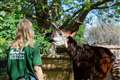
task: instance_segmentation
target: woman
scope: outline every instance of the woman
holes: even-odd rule
[[[36,45],[35,47],[34,40],[34,33],[32,29],[32,23],[27,19],[23,19],[19,24],[17,28],[17,31],[16,36],[14,41],[10,47],[8,54],[8,70],[9,80],[37,80],[35,79],[39,80],[43,80],[43,75],[41,67],[42,63],[41,58],[39,51],[39,49]]]

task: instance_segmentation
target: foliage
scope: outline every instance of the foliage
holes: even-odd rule
[[[48,54],[49,53],[48,50],[50,47],[51,43],[49,41],[48,37],[46,37],[46,33],[48,33],[52,31],[51,29],[46,30],[46,32],[42,34],[40,32],[39,34],[38,25],[34,23],[33,26],[35,33],[35,40],[37,45],[38,45],[40,49],[40,53],[43,54]]]
[[[14,39],[15,35],[16,27],[19,20],[19,19],[14,18],[16,17],[15,14],[11,14],[13,15],[7,16],[4,18],[3,19],[0,23],[0,36],[4,37],[5,39],[10,40]]]
[[[7,56],[6,55],[5,52],[6,54],[5,50],[6,51],[8,44],[6,40],[0,36],[0,58],[3,57]]]
[[[23,16],[23,14],[21,14],[21,8],[19,7],[21,7],[16,0],[16,2],[15,2],[11,0],[12,1],[6,1],[8,0],[1,2],[0,3],[0,56],[5,56],[6,54],[5,53],[7,52],[5,52],[9,45],[8,46],[9,42],[10,42],[14,39],[16,32],[16,27],[19,21]]]
[[[10,40],[14,39],[15,33],[16,28],[17,24],[19,21],[23,16],[23,14],[21,14],[21,6],[19,0],[18,1],[14,1],[12,0],[8,2],[7,0],[6,0],[2,2],[1,3],[0,9],[1,8],[5,7],[7,9],[1,9],[0,12],[0,36],[4,37],[6,40]],[[9,11],[10,10],[12,11]]]
[[[84,43],[85,42],[84,35],[85,29],[84,25],[81,25],[75,37],[76,41],[78,41],[78,43]]]
[[[48,54],[49,52],[48,51],[50,47],[50,44],[48,39],[44,37],[46,36],[42,34],[37,34],[36,37],[36,42],[38,45],[40,49],[41,54]]]

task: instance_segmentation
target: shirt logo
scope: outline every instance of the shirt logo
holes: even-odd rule
[[[24,51],[15,50],[12,50],[11,49],[10,54],[9,58],[13,60],[18,59],[24,59]]]

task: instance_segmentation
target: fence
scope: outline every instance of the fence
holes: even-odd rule
[[[73,80],[72,71],[72,67],[71,69],[72,66],[71,65],[70,58],[67,56],[51,57],[45,57],[44,55],[43,59],[43,63],[44,63],[42,67],[43,67],[43,71],[45,74],[45,80]]]

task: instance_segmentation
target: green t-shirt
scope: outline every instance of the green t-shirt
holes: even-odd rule
[[[34,75],[34,70],[33,69],[35,65],[41,65],[42,63],[41,57],[40,54],[39,49],[37,46],[33,48],[29,47],[26,47],[21,51],[14,48],[10,48],[8,54],[8,73],[10,80],[16,80],[20,77],[25,75],[27,69],[27,73],[28,72]]]

